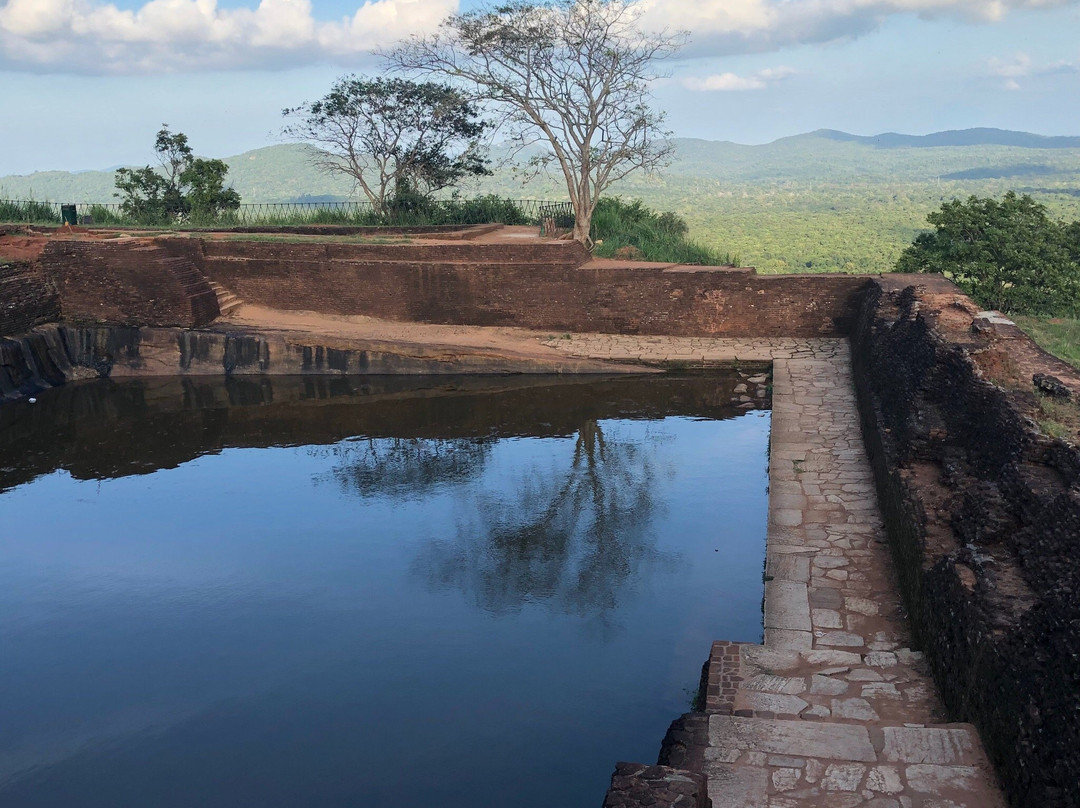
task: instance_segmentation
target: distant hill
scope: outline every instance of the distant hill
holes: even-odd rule
[[[950,130],[921,136],[887,133],[871,136],[858,136],[835,130],[819,130],[809,135],[844,142],[854,142],[881,148],[914,148],[991,145],[1038,149],[1080,148],[1080,137],[1059,136],[1051,137],[1024,132],[987,128],[973,128],[962,130]]]
[[[1080,137],[1052,137],[994,129],[973,129],[914,136],[889,133],[870,137],[823,129],[757,146],[697,139],[676,139],[675,161],[658,177],[635,177],[623,184],[621,191],[650,197],[653,190],[667,186],[698,187],[701,183],[717,182],[735,186],[773,186],[779,184],[864,183],[1008,178],[1033,184],[1074,174],[1080,167]],[[227,158],[229,180],[246,202],[257,203],[350,198],[353,194],[352,183],[344,177],[323,175],[311,166],[309,146],[286,144],[266,147]],[[115,201],[113,171],[48,172],[0,178],[0,198],[85,202]],[[524,188],[509,169],[502,169],[476,186],[464,189],[465,193],[493,191],[516,197],[556,197],[566,195],[557,183],[537,181]]]
[[[309,147],[297,144],[286,144],[267,147],[224,158],[229,168],[228,181],[241,195],[244,202],[278,202],[314,197],[318,200],[348,198],[352,192],[352,185],[347,179],[325,176],[311,167]],[[63,202],[116,202],[114,169],[103,171],[61,172],[55,171],[0,177],[0,198]]]

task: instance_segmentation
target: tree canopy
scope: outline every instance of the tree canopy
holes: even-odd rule
[[[115,183],[124,213],[140,223],[157,224],[174,222],[182,218],[213,219],[225,211],[236,210],[240,204],[240,195],[233,189],[224,187],[228,166],[221,160],[196,158],[185,134],[171,132],[166,123],[156,135],[155,148],[159,158],[160,170],[149,166],[137,169],[120,168],[116,171]]]
[[[425,197],[459,182],[463,177],[489,174],[480,138],[490,126],[480,118],[480,110],[464,93],[445,84],[382,78],[368,79],[353,75],[338,78],[327,95],[317,101],[283,110],[283,114],[296,120],[284,129],[286,135],[317,146],[313,163],[325,172],[345,174],[353,179],[378,213],[384,213],[393,202],[414,195]]]
[[[649,86],[657,78],[656,63],[677,53],[685,38],[683,34],[648,33],[636,26],[637,6],[634,0],[565,0],[544,5],[517,1],[449,16],[434,35],[412,38],[384,55],[393,66],[406,72],[451,80],[501,115],[501,123],[520,149],[540,145],[528,163],[533,173],[550,169],[564,179],[575,214],[575,239],[588,242],[592,217],[598,198],[614,183],[635,171],[650,171],[667,164],[672,148],[662,113],[652,109]]]
[[[1019,196],[1010,190],[1001,200],[971,196],[965,201],[955,200],[947,202],[926,218],[935,230],[920,235],[902,255],[896,269],[902,272],[941,272],[982,305],[1005,312],[1077,316],[1080,312],[1080,222],[1065,224],[1050,218],[1045,207],[1026,194]]]

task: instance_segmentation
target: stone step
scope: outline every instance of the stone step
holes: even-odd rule
[[[243,304],[243,300],[239,298],[236,294],[227,289],[218,282],[211,280],[207,283],[216,296],[219,310],[222,317],[227,316],[239,309]]]
[[[728,679],[734,674],[738,679],[727,695],[731,714],[744,716],[779,717],[855,722],[876,721],[928,724],[941,723],[945,718],[928,687],[922,654],[905,647],[895,647],[889,651],[830,649],[814,649],[806,651],[776,650],[754,645],[742,645],[735,659],[718,658],[718,665],[729,667]]]
[[[928,687],[922,654],[907,648],[897,647],[890,651],[852,650],[826,648],[805,650],[777,649],[758,645],[720,642],[713,644],[707,677],[706,711],[743,717],[780,718],[862,723],[875,722],[911,723],[925,725],[943,723],[944,716]]]
[[[949,806],[953,808],[1005,808],[999,794],[992,786],[994,778],[978,744],[973,726],[951,725],[940,727],[876,726],[713,715],[709,719],[709,747],[705,751],[705,771],[714,808],[857,808],[899,808],[916,805]]]

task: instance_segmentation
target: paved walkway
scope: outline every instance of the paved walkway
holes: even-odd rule
[[[710,714],[705,766],[713,808],[999,808],[1004,803],[973,727],[947,723],[921,654],[911,649],[858,421],[847,342],[839,340],[736,340],[574,335],[546,342],[573,357],[654,361],[774,360],[769,519],[764,610],[765,645],[715,643],[711,657],[707,710]]]

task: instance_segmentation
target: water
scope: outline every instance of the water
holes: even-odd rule
[[[737,376],[733,372],[706,377],[556,381],[535,379],[419,380],[167,380],[73,385],[0,410],[0,806],[75,808],[382,806],[597,808],[617,759],[653,763],[668,723],[687,710],[712,639],[760,641],[769,413],[730,405]]]

